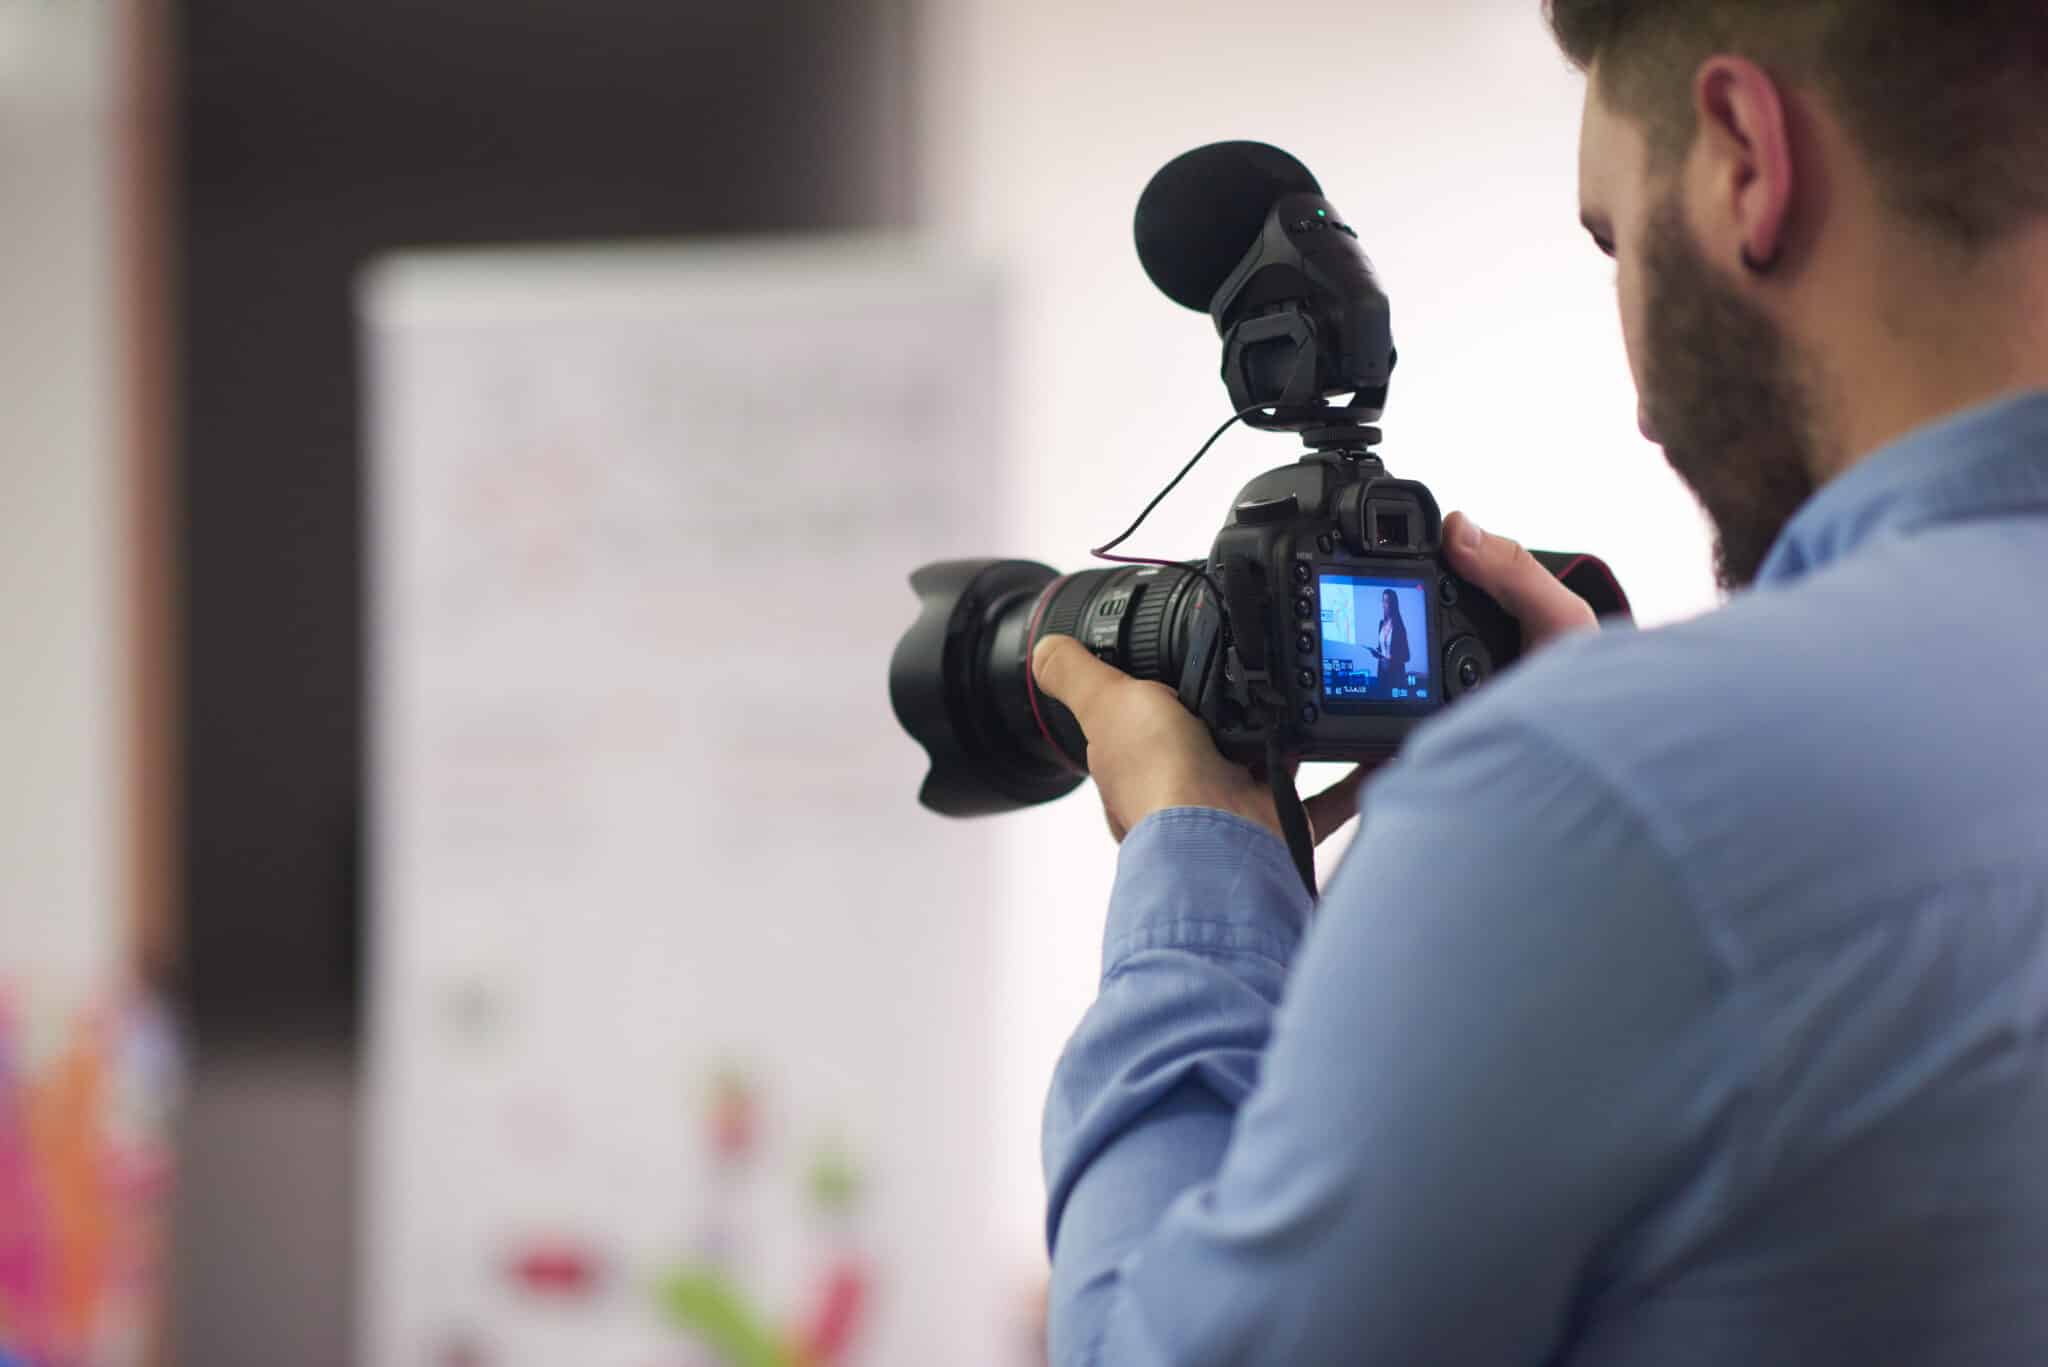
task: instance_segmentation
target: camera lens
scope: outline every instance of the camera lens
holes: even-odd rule
[[[1202,581],[1189,569],[1141,567],[1086,571],[1066,576],[1033,561],[951,561],[924,567],[910,577],[922,605],[919,617],[898,644],[891,663],[890,693],[898,721],[927,752],[932,765],[919,795],[923,805],[948,816],[992,814],[1050,801],[1073,790],[1085,775],[1087,741],[1069,710],[1032,686],[1028,659],[1035,640],[1051,634],[1077,636],[1102,658],[1137,677],[1178,686],[1197,613],[1216,610],[1197,589]]]

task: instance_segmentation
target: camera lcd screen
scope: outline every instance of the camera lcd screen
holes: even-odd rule
[[[1327,706],[1344,707],[1372,706],[1421,707],[1434,706],[1442,700],[1435,674],[1437,651],[1432,639],[1427,586],[1423,580],[1395,577],[1370,577],[1324,573],[1320,577],[1323,695]]]

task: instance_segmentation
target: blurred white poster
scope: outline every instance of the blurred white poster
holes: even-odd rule
[[[1007,1361],[1018,1318],[999,1284],[990,1226],[993,831],[932,818],[914,804],[923,760],[888,710],[887,658],[913,613],[908,570],[1003,542],[996,402],[999,297],[988,275],[924,261],[889,244],[854,243],[407,255],[373,271],[362,296],[372,406],[373,924],[364,1348],[377,1367],[814,1367]]]

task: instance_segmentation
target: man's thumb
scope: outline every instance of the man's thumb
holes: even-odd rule
[[[1454,568],[1462,577],[1488,593],[1521,622],[1526,640],[1531,646],[1568,631],[1597,626],[1597,618],[1589,604],[1552,575],[1517,541],[1487,533],[1463,513],[1453,513],[1444,523],[1444,543]]]
[[[1086,715],[1102,692],[1120,677],[1118,671],[1098,659],[1071,636],[1049,635],[1040,640],[1032,652],[1032,668],[1038,688],[1069,708],[1086,729]]]

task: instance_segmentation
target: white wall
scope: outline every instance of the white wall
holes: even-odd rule
[[[0,980],[35,1017],[67,1013],[88,990],[103,989],[126,927],[119,902],[121,685],[119,432],[113,204],[114,115],[108,89],[114,54],[110,8],[93,0],[0,0],[0,319]]]
[[[1707,535],[1692,502],[1635,427],[1635,404],[1614,315],[1611,270],[1576,225],[1576,138],[1582,83],[1552,48],[1534,0],[1303,0],[1277,7],[1206,0],[938,0],[923,28],[923,221],[1012,271],[1015,333],[990,353],[1013,358],[1016,541],[1003,549],[1071,567],[1126,523],[1228,410],[1210,323],[1155,294],[1136,262],[1129,226],[1136,197],[1154,170],[1188,147],[1235,137],[1271,141],[1303,159],[1359,231],[1393,301],[1399,349],[1383,451],[1396,473],[1427,480],[1443,505],[1537,546],[1598,551],[1617,569],[1644,621],[1670,620],[1712,604]],[[1004,1237],[1023,1266],[1041,1248],[1038,1109],[1057,1049],[1093,995],[1102,913],[1115,853],[1086,794],[1007,821],[1013,861],[1001,931]],[[1234,432],[1133,542],[1137,554],[1201,554],[1236,489],[1258,471],[1294,459],[1286,439]]]

